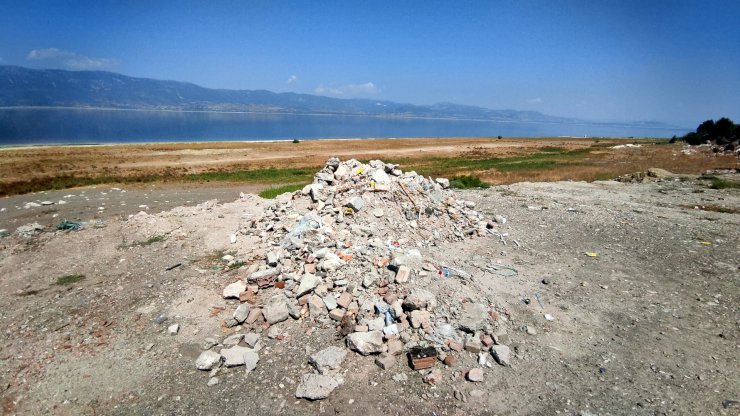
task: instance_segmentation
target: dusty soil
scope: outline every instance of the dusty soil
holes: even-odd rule
[[[484,296],[503,310],[514,358],[511,369],[499,366],[486,370],[484,383],[466,382],[462,374],[476,365],[477,355],[462,352],[451,369],[437,363],[445,378],[433,388],[403,362],[384,372],[372,360],[350,352],[343,366],[345,382],[323,401],[296,400],[294,393],[299,377],[309,371],[307,355],[329,345],[341,345],[332,326],[307,329],[291,319],[283,323],[289,336],[281,340],[264,338],[258,369],[247,375],[241,367],[222,371],[219,384],[207,388],[208,376],[193,366],[204,337],[231,333],[220,324],[236,303],[221,299],[221,290],[243,272],[225,269],[218,257],[226,251],[247,259],[254,255],[248,238],[231,245],[229,238],[244,215],[255,214],[270,202],[252,196],[229,203],[212,202],[129,219],[107,218],[100,225],[75,232],[43,232],[33,237],[10,236],[0,240],[0,324],[4,329],[0,363],[3,414],[308,414],[425,414],[448,415],[487,414],[580,414],[587,415],[738,414],[740,395],[740,369],[738,359],[740,216],[701,209],[702,205],[740,209],[740,190],[709,190],[704,181],[693,179],[634,184],[598,182],[522,183],[459,193],[489,217],[499,213],[509,219],[498,231],[508,233],[506,244],[498,238],[481,237],[422,250],[423,256],[456,258],[455,266],[472,274],[472,279],[440,278],[428,289],[444,297]],[[519,275],[503,278],[477,268],[482,259],[514,265]],[[55,285],[59,276],[82,274],[84,279],[68,285]],[[174,322],[182,325],[179,335],[169,336],[166,327]],[[391,376],[406,373],[408,382],[396,382]],[[160,313],[169,317],[163,324],[154,323]]]

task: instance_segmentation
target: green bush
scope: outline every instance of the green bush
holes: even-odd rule
[[[287,185],[265,189],[258,193],[259,196],[265,199],[273,199],[282,194],[288,192],[293,192],[302,189],[306,184],[290,184]]]
[[[471,175],[467,175],[454,178],[450,181],[450,187],[458,189],[481,188],[486,188],[490,187],[490,184],[481,180],[479,177]]]

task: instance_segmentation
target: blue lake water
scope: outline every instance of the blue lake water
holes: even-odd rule
[[[630,127],[617,125],[591,124],[518,123],[466,120],[387,118],[356,116],[196,112],[77,109],[0,109],[0,145],[38,144],[101,143],[280,140],[336,138],[460,137],[485,137],[492,136],[519,137],[566,136],[613,137],[668,137],[685,134],[684,130],[657,128]]]

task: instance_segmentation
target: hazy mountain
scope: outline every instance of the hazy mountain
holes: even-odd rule
[[[240,90],[208,89],[190,83],[131,77],[115,73],[98,71],[70,71],[51,69],[40,70],[13,66],[0,66],[0,107],[76,107],[85,108],[96,107],[130,109],[210,111],[248,111],[269,113],[363,115],[391,117],[419,117],[527,122],[573,123],[585,122],[581,120],[549,116],[534,111],[494,110],[480,107],[441,103],[429,106],[423,106],[367,99],[343,99],[297,93],[276,93],[265,90]]]

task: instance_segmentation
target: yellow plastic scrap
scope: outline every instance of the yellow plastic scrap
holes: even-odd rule
[[[348,207],[346,207],[344,213],[346,215],[350,215],[350,216],[354,214],[354,210],[352,208]]]
[[[364,170],[364,167],[359,167],[359,168],[355,170],[354,174],[357,175],[361,174]]]
[[[598,253],[594,252],[585,252],[585,256],[586,255],[589,257],[598,257]]]
[[[712,245],[712,243],[707,241],[701,241],[701,244],[704,245]]]

